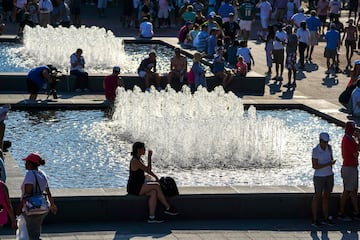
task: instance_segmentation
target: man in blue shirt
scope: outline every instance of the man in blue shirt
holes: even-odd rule
[[[320,29],[321,23],[320,19],[316,16],[316,12],[317,11],[313,10],[311,11],[311,15],[306,21],[307,26],[310,32],[309,40],[306,53],[306,60],[310,61],[311,63],[312,59],[312,55],[314,48],[315,45],[318,45],[318,37],[320,34]]]
[[[54,80],[55,80],[52,75],[52,72],[56,72],[57,70],[52,65],[49,65],[45,66],[40,66],[30,70],[30,71],[27,76],[27,85],[28,91],[30,94],[29,100],[35,101],[37,97],[38,93],[40,89],[46,89],[48,84],[52,84],[53,85]],[[55,99],[55,95],[54,93],[54,97]]]
[[[340,34],[336,29],[335,31],[336,25],[333,23],[331,23],[330,26],[330,30],[326,32],[325,36],[326,44],[324,54],[324,56],[327,60],[327,72],[325,73],[329,74],[330,72],[330,59],[332,59],[333,64],[337,69],[337,64],[336,59],[337,51],[340,46]]]

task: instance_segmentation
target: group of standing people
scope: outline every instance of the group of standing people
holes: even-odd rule
[[[343,180],[343,191],[340,198],[339,206],[339,210],[337,214],[337,218],[343,221],[360,220],[360,214],[358,204],[358,159],[360,148],[359,142],[360,138],[360,133],[356,128],[356,124],[352,121],[348,121],[345,126],[345,132],[341,142],[342,164],[340,173]],[[329,212],[329,198],[334,186],[334,177],[333,166],[336,162],[333,157],[333,153],[331,145],[329,145],[330,137],[328,133],[322,132],[319,136],[319,144],[312,150],[312,166],[315,170],[313,179],[315,191],[312,202],[312,213],[313,217],[312,226],[319,227],[322,225],[329,225],[331,226],[335,224]],[[347,214],[346,210],[346,206],[349,199],[351,204],[352,210],[352,214]],[[320,202],[322,203],[322,221],[319,220],[318,209]]]

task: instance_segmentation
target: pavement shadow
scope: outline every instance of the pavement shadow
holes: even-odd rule
[[[296,76],[296,80],[301,80],[306,79],[306,75],[305,75],[303,70],[299,70],[298,72],[297,70]]]
[[[282,81],[275,81],[275,82],[268,84],[271,96],[272,95],[273,95],[277,93],[281,92]]]
[[[280,97],[282,99],[291,99],[293,98],[295,89],[293,88],[287,88],[287,90],[282,92],[282,95],[278,97]]]
[[[311,234],[310,235],[313,240],[329,240],[328,233],[328,231],[326,230],[320,230],[318,231],[311,231]]]
[[[337,75],[331,75],[327,74],[322,80],[323,80],[322,85],[329,87],[327,88],[333,88],[331,87],[338,85],[339,83],[339,79],[338,81]]]
[[[317,71],[319,68],[318,64],[313,63],[311,62],[307,62],[309,63],[305,63],[305,70],[306,72],[310,72]]]

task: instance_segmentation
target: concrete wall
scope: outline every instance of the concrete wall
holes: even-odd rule
[[[195,219],[204,219],[208,220],[223,219],[255,219],[298,218],[307,218],[311,219],[311,207],[312,193],[251,193],[223,194],[219,193],[217,194],[185,194],[169,199],[170,203],[177,208],[180,214],[177,216],[167,216],[163,214],[163,209],[159,203],[157,215],[166,219],[176,219],[180,220]],[[92,222],[99,221],[144,221],[148,216],[147,197],[131,196],[125,195],[121,196],[117,195],[111,196],[79,196],[55,197],[55,201],[59,209],[57,216],[50,213],[46,219],[46,223]],[[332,195],[330,203],[330,215],[336,215],[339,201],[339,192]],[[13,205],[17,207],[18,199],[13,199]]]
[[[232,83],[229,87],[229,90],[237,94],[242,95],[263,95],[265,86],[265,77],[261,75],[254,72],[249,72],[248,76],[245,78],[234,79]],[[0,91],[7,92],[27,92],[26,77],[27,73],[0,73]],[[58,92],[71,92],[75,90],[75,78],[72,76],[63,76],[57,85]],[[145,87],[144,81],[135,75],[127,74],[122,75],[126,89],[132,89],[135,85],[140,87],[143,91]],[[89,76],[89,89],[93,92],[103,92],[103,87],[102,83],[105,75],[96,75],[92,76]],[[207,77],[208,88],[210,91],[220,84],[214,77]],[[178,84],[174,84],[172,87],[177,90],[181,90],[181,86]],[[162,76],[162,86],[165,87],[166,83],[166,78]]]

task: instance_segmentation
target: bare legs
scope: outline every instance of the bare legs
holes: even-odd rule
[[[164,206],[166,210],[167,209],[171,208],[165,197],[158,183],[154,182],[155,183],[148,184],[144,184],[141,189],[139,195],[144,195],[149,196],[149,202],[148,200],[149,208],[149,216],[155,216],[155,213],[158,199]]]
[[[318,212],[318,208],[320,200],[322,200],[322,205],[323,215],[324,219],[328,219],[328,214],[329,216],[328,209],[328,205],[330,193],[328,192],[323,192],[321,193],[315,193],[313,197],[312,204],[312,211],[313,219],[315,222],[318,218],[317,216]]]

